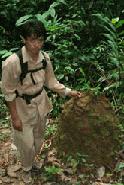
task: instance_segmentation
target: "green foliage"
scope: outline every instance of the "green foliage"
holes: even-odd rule
[[[36,18],[43,22],[48,31],[48,36],[46,46],[47,50],[49,53],[53,62],[55,73],[59,81],[72,88],[83,91],[92,90],[95,94],[104,93],[109,97],[114,107],[118,108],[118,104],[120,101],[120,97],[123,98],[123,93],[120,92],[123,87],[123,83],[120,79],[120,73],[123,73],[122,53],[124,45],[123,36],[124,32],[119,30],[123,25],[123,19],[119,21],[119,15],[122,9],[121,0],[117,10],[116,7],[116,3],[112,1],[107,1],[101,0],[99,3],[94,1],[88,1],[83,3],[80,1],[73,0],[73,1],[64,0],[50,1],[51,2],[37,0],[29,2],[29,0],[25,1],[22,4],[21,0],[16,1],[14,0],[1,0],[1,12],[2,22],[0,28],[0,46],[1,44],[0,52],[1,60],[8,56],[16,49],[20,47],[21,43],[15,26],[19,26],[31,18]],[[61,110],[60,104],[61,104],[65,101],[57,97],[57,102],[55,98],[50,94],[52,100],[55,108],[53,112],[53,116],[56,117]],[[47,45],[49,42],[51,46]]]
[[[0,137],[0,141],[4,141],[5,142],[9,137],[10,139],[10,130],[9,132],[8,127],[10,127],[10,120],[7,116],[7,111],[6,107],[2,104],[4,102],[1,103],[1,100],[0,102],[0,106],[1,104],[0,110],[0,126],[1,130]]]
[[[33,18],[37,18],[39,20],[43,22],[46,27],[51,24],[51,20],[48,20],[48,17],[50,17],[54,19],[54,18],[56,15],[55,7],[56,7],[61,3],[66,3],[63,1],[57,1],[59,2],[54,2],[54,3],[50,5],[49,9],[46,11],[44,12],[46,13],[40,14],[41,13],[37,14],[32,14],[26,15],[22,17],[19,18],[16,23],[16,26],[19,26],[23,24],[28,20]]]
[[[57,125],[55,124],[49,124],[51,125],[47,125],[47,128],[45,132],[45,137],[48,138],[49,136],[54,135],[57,129]]]
[[[118,56],[118,47],[117,42],[116,31],[110,20],[102,14],[91,14],[85,22],[81,20],[63,20],[60,27],[64,29],[62,29],[52,30],[52,35],[50,35],[49,39],[56,43],[57,49],[55,49],[53,53],[54,57],[55,71],[59,80],[65,84],[69,84],[70,87],[82,90],[93,90],[97,94],[100,92],[104,92],[110,97],[113,102],[113,92],[118,91],[118,86],[119,82],[118,75],[118,70],[117,69],[119,65]],[[57,23],[58,27],[59,27],[58,21]],[[62,72],[64,68],[64,73]]]
[[[63,155],[63,159],[66,163],[66,165],[67,163],[69,167],[70,166],[75,173],[79,167],[80,169],[81,166],[85,167],[83,166],[91,168],[93,167],[93,164],[88,164],[87,160],[88,156],[87,155],[79,154],[81,153],[76,153],[75,156],[67,155],[65,156],[64,152]]]
[[[60,174],[62,171],[63,170],[59,167],[57,167],[53,165],[54,166],[51,166],[45,167],[45,172],[48,179],[50,180],[54,178],[54,175]]]
[[[119,172],[124,170],[124,162],[119,162],[121,163],[118,163],[115,169],[116,172]]]
[[[2,93],[0,91],[0,128],[6,129],[7,128],[10,126],[10,120],[8,116],[8,111],[6,106],[4,102],[4,97]],[[8,139],[8,134],[4,134],[1,132],[0,136],[0,140],[2,140],[2,141],[6,139],[7,137]]]
[[[0,55],[2,59],[6,58],[12,54],[12,52],[10,51],[5,50],[1,50],[0,53]]]

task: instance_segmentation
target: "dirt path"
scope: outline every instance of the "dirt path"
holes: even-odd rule
[[[51,147],[52,136],[51,136],[46,139],[44,143],[41,151],[41,155],[39,157],[43,162],[43,167],[40,173],[32,173],[32,174],[34,180],[33,185],[124,185],[122,184],[117,184],[113,182],[112,177],[113,179],[113,174],[106,175],[105,177],[102,177],[100,181],[96,181],[96,180],[92,173],[88,174],[86,170],[88,170],[83,166],[79,168],[75,160],[70,156],[70,158],[66,159],[66,163],[64,157],[63,159],[58,158],[57,155],[55,148]],[[21,176],[22,170],[21,170],[19,161],[17,161],[16,153],[17,153],[12,144],[11,137],[11,132],[9,128],[0,128],[1,133],[0,138],[1,139],[0,144],[0,184],[3,185],[25,185],[21,179]],[[14,165],[18,163],[18,167]]]

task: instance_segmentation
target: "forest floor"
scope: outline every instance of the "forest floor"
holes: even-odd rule
[[[38,172],[34,172],[32,173],[33,179],[33,185],[123,185],[123,183],[119,183],[117,179],[118,179],[117,174],[107,173],[106,176],[102,170],[100,175],[99,176],[99,180],[98,177],[94,175],[95,173],[88,171],[86,165],[79,168],[78,169],[79,163],[70,156],[67,159],[66,155],[65,158],[58,158],[57,154],[56,149],[52,147],[51,143],[52,143],[53,136],[55,132],[55,125],[52,123],[51,125],[52,120],[49,120],[47,127],[45,140],[41,149],[40,155],[38,156],[37,160],[43,161],[42,162],[42,167],[40,173]],[[0,146],[1,150],[0,155],[0,184],[5,185],[24,185],[23,181],[21,179],[21,175],[22,171],[20,163],[17,159],[17,153],[16,149],[12,143],[10,127],[6,123],[4,126],[0,127]]]

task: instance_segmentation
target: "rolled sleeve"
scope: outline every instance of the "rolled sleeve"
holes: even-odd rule
[[[68,96],[71,91],[71,89],[67,87],[66,86],[65,92],[65,96]]]
[[[47,87],[55,92],[57,92],[60,96],[64,96],[68,95],[68,93],[72,90],[68,88],[64,85],[60,83],[59,82],[56,78],[54,72],[53,73],[53,68],[49,57],[48,54],[45,53],[47,61],[47,66],[45,76],[45,84]]]
[[[17,89],[18,79],[17,64],[18,60],[17,62],[15,61],[14,60],[15,57],[10,57],[9,60],[4,61],[2,64],[2,93],[4,94],[6,102],[7,101],[13,101],[16,97],[16,95],[15,90]]]

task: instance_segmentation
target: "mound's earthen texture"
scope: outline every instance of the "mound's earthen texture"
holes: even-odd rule
[[[60,116],[58,123],[58,127],[57,134],[55,140],[58,152],[62,154],[63,150],[66,154],[70,154],[74,156],[78,152],[84,155],[87,155],[89,162],[94,163],[98,166],[104,165],[105,166],[113,166],[114,161],[116,152],[120,149],[119,137],[120,132],[118,126],[119,122],[114,112],[108,99],[104,96],[96,96],[90,93],[84,93],[81,98],[73,98],[68,101],[64,106],[63,110]]]

